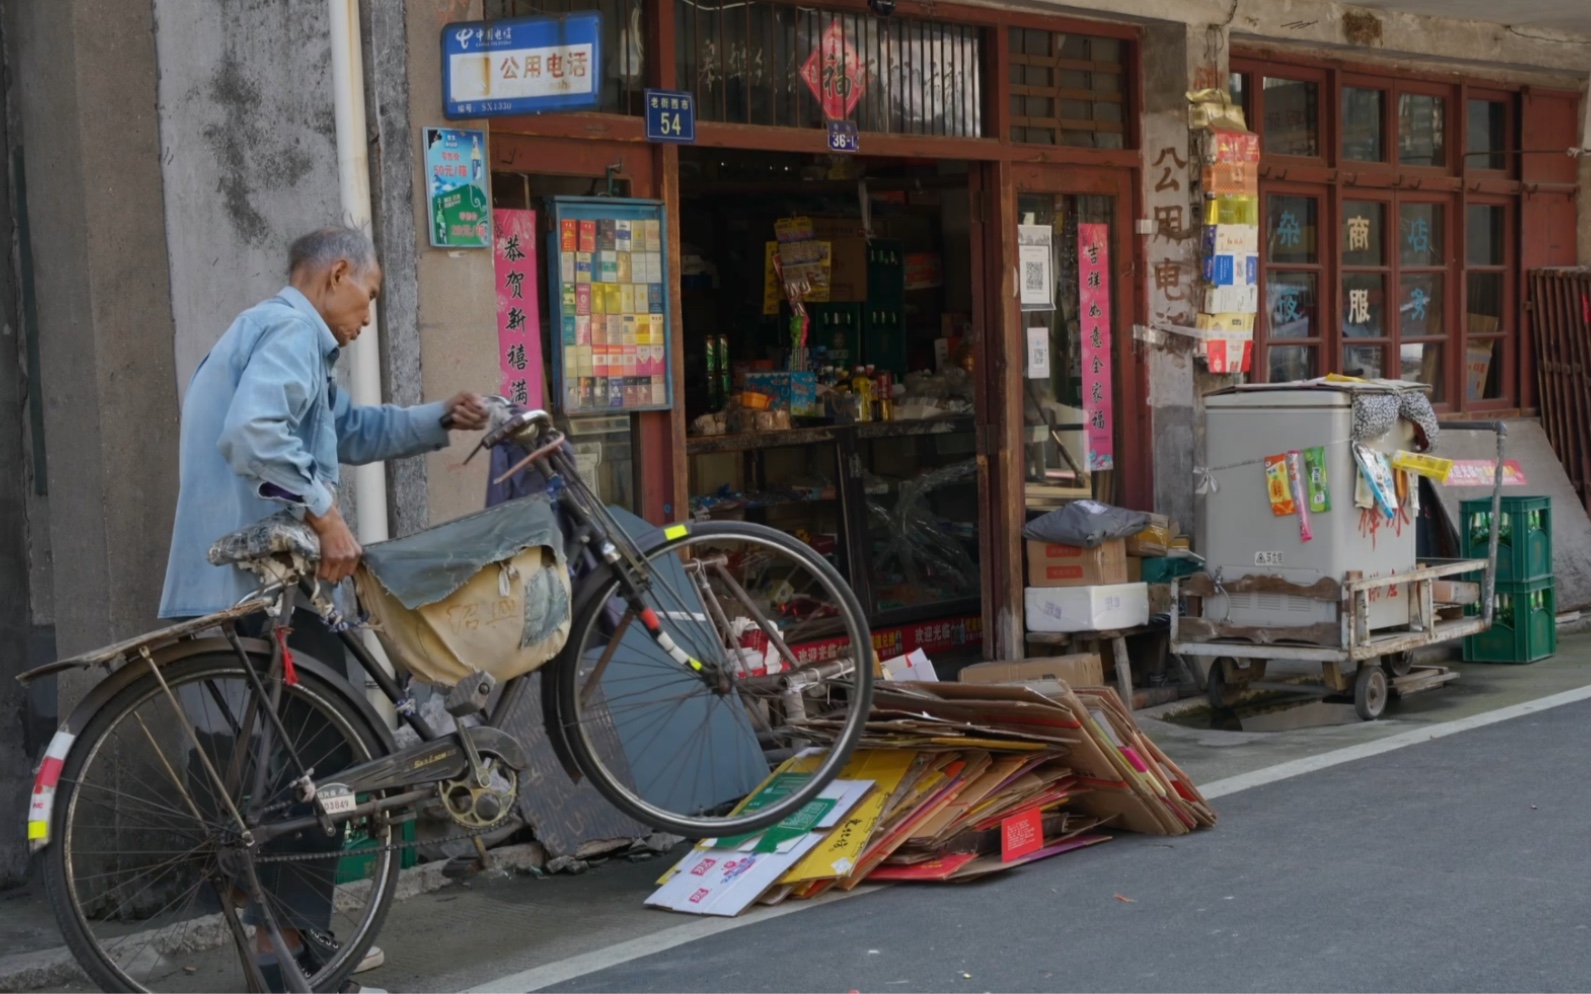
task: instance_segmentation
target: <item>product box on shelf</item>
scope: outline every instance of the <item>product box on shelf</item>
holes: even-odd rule
[[[745,385],[748,390],[771,396],[774,400],[774,406],[784,409],[797,416],[816,416],[821,414],[816,395],[816,375],[809,371],[750,371],[745,374]]]

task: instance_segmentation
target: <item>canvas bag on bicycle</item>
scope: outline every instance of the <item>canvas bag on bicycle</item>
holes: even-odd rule
[[[367,546],[355,578],[360,601],[392,659],[426,683],[449,687],[478,669],[503,681],[535,670],[560,652],[570,632],[571,582],[562,549],[562,536],[552,506],[543,495],[513,500],[402,539]]]

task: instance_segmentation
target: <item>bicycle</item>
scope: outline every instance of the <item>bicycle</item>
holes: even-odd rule
[[[405,825],[426,805],[441,806],[466,840],[494,831],[510,818],[529,758],[520,740],[498,726],[528,691],[528,673],[501,682],[476,671],[447,690],[446,706],[460,726],[446,735],[434,731],[314,580],[314,536],[291,521],[271,520],[217,544],[210,555],[260,575],[261,589],[230,610],[183,623],[25,674],[24,681],[77,666],[112,668],[55,734],[37,776],[28,829],[63,936],[82,968],[106,990],[265,990],[272,953],[287,990],[338,990],[376,936],[394,897]],[[551,416],[491,398],[492,424],[474,451],[512,444],[527,454],[514,468],[539,472],[548,492],[481,513],[505,516],[557,512],[569,557],[590,567],[571,599],[568,641],[540,673],[546,732],[570,777],[585,777],[620,810],[660,831],[701,839],[761,830],[802,808],[838,774],[862,734],[871,699],[874,658],[862,609],[837,570],[811,547],[771,528],[743,522],[685,523],[630,536],[586,484]],[[343,675],[286,643],[289,622],[298,604],[312,605],[419,740],[399,750],[391,729]],[[799,788],[753,811],[742,798],[785,758],[812,746],[828,747],[820,766]],[[812,663],[806,644],[849,647],[849,654]],[[240,626],[264,616],[270,638],[251,638]],[[307,951],[288,955],[293,931]]]

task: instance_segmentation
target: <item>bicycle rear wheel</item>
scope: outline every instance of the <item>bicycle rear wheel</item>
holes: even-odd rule
[[[781,820],[813,799],[841,771],[863,730],[871,702],[873,667],[871,637],[859,602],[838,572],[810,546],[774,529],[747,523],[723,522],[672,526],[663,541],[640,556],[649,577],[638,606],[628,601],[617,578],[604,570],[578,601],[572,628],[555,676],[558,708],[575,760],[597,788],[623,812],[659,830],[699,839],[758,830]],[[792,780],[790,792],[755,810],[737,810],[737,804],[786,759],[810,745],[828,749],[806,780]],[[642,611],[654,614],[666,640],[648,634]]]
[[[255,783],[263,784],[268,821],[303,816],[310,808],[297,802],[290,785],[297,775],[277,737],[260,781],[255,776],[266,718],[237,656],[218,652],[180,661],[161,669],[182,714],[151,674],[133,681],[91,719],[66,757],[58,788],[43,872],[62,936],[92,980],[108,991],[223,991],[248,989],[245,955],[253,959],[262,915],[247,901],[249,862],[280,925],[319,933],[309,945],[323,955],[306,974],[315,990],[336,990],[371,943],[392,899],[398,875],[398,852],[388,851],[365,857],[364,866],[341,858],[344,851],[391,844],[393,825],[364,818],[329,837],[318,828],[249,849],[239,846],[229,804],[246,813]],[[386,753],[384,743],[339,690],[300,668],[298,684],[282,687],[278,713],[300,760],[322,784],[340,770]],[[205,767],[204,759],[230,787],[223,792]],[[194,728],[198,746],[183,728]]]

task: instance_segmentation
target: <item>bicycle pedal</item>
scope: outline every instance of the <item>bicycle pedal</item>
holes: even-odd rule
[[[445,711],[456,718],[481,712],[485,709],[491,694],[497,684],[497,680],[492,675],[477,671],[457,683],[450,688],[444,703]]]

